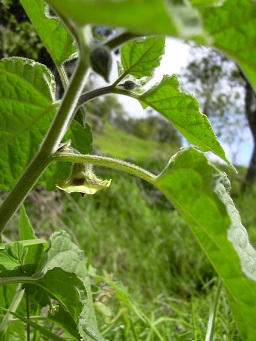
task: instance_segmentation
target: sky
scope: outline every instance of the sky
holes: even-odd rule
[[[156,83],[161,81],[162,77],[166,74],[170,75],[175,74],[180,74],[183,67],[184,69],[192,57],[191,52],[192,51],[190,46],[180,40],[171,38],[166,38],[165,54],[162,58],[160,66],[156,70],[154,77],[147,85],[151,86]],[[251,134],[249,128],[240,133],[237,133],[236,140],[231,144],[227,143],[224,141],[220,141],[227,158],[233,163],[237,165],[248,165],[251,157],[253,143]],[[122,103],[127,113],[134,117],[144,117],[148,115],[147,111],[145,111],[137,100],[124,96],[118,96],[118,100]],[[117,80],[117,68],[114,61],[110,77],[110,82]],[[220,162],[222,161],[211,153],[207,156],[213,161],[217,160]],[[117,60],[120,58],[115,56],[113,57]],[[186,141],[184,145],[187,145]]]

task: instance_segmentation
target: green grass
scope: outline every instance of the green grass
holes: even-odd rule
[[[145,187],[143,182],[124,174],[108,170],[101,170],[101,176],[113,179],[110,188],[100,192],[96,196],[67,195],[63,194],[51,204],[53,214],[52,218],[45,216],[39,228],[50,234],[50,230],[63,229],[67,230],[78,244],[90,257],[92,266],[97,269],[98,273],[107,279],[103,282],[95,282],[93,288],[95,301],[100,303],[98,314],[102,332],[107,340],[204,340],[207,327],[208,318],[214,301],[217,279],[215,272],[201,250],[187,226],[177,212],[172,209],[163,196],[154,192],[152,188]],[[216,340],[240,340],[223,290],[221,297],[216,327]],[[128,289],[130,299],[134,304],[146,317],[146,321],[142,321],[131,307],[127,307],[124,299],[119,297],[113,288],[106,284],[108,278],[117,282],[121,281]],[[106,308],[111,309],[111,316],[106,316]],[[157,196],[157,202],[152,199]],[[54,205],[58,211],[57,217]],[[34,215],[34,221],[39,220]]]
[[[105,278],[104,282],[92,279],[94,296],[98,312],[97,314],[102,333],[107,340],[115,341],[158,340],[193,340],[200,341],[205,339],[208,320],[217,291],[217,276],[186,224],[160,192],[141,180],[122,173],[107,169],[95,168],[98,176],[112,180],[111,186],[93,196],[82,197],[78,194],[68,195],[58,191],[48,193],[43,190],[34,192],[30,196],[26,206],[38,236],[49,236],[53,231],[63,229],[70,233],[73,239],[86,254],[93,268],[97,269],[97,273]],[[162,145],[132,137],[121,131],[117,132],[113,127],[107,126],[103,135],[95,138],[96,145],[101,149],[100,153],[127,159],[139,164],[148,164],[151,170],[159,171],[166,163],[175,151],[170,148],[165,154],[161,152]],[[216,321],[215,340],[236,341],[240,340],[224,290],[221,295]],[[255,196],[255,186],[242,195],[239,189],[239,180],[235,180],[235,201],[242,213],[244,223],[253,231],[255,227],[256,216],[253,204]],[[118,293],[108,284],[109,280],[122,284],[127,288],[130,301],[127,301],[127,294]],[[14,221],[11,230],[18,224]],[[141,314],[145,319],[140,319]]]
[[[159,143],[152,140],[148,140],[142,139],[126,132],[122,130],[116,128],[109,124],[105,124],[103,132],[94,135],[94,145],[96,149],[99,149],[102,155],[108,155],[120,159],[129,160],[142,166],[146,167],[150,166],[149,163],[150,160],[160,160],[160,162],[164,160],[168,161],[171,156],[179,150],[179,146],[175,145],[171,146],[170,144],[166,143]]]

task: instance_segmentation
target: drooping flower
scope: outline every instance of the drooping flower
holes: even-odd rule
[[[72,167],[72,171],[70,176],[65,180],[59,180],[56,187],[67,192],[68,193],[72,193],[77,192],[83,194],[89,194],[91,195],[97,192],[110,186],[111,180],[101,180],[94,174],[92,165],[79,163],[74,163]]]

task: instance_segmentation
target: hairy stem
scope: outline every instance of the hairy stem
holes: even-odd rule
[[[115,82],[110,86],[99,88],[83,94],[80,97],[78,102],[77,107],[78,108],[82,106],[87,102],[97,97],[109,94],[119,94],[128,96],[133,98],[139,100],[139,95],[138,95],[135,93],[125,90],[117,88],[115,86],[117,82]],[[120,79],[121,81],[121,76]]]
[[[156,184],[155,183],[156,176],[146,170],[131,163],[107,157],[92,155],[82,155],[69,153],[65,153],[57,152],[52,159],[56,161],[64,162],[79,163],[84,163],[102,166],[124,171],[128,173],[136,176],[141,178],[146,181],[152,184]]]
[[[80,58],[76,69],[68,87],[64,95],[58,111],[46,136],[39,150],[34,158],[3,202],[0,207],[0,234],[4,228],[26,197],[29,192],[36,183],[38,179],[49,165],[50,164],[52,155],[56,152],[63,137],[72,119],[77,106],[78,101],[86,82],[89,67],[88,56],[88,51],[85,44],[81,43]],[[80,36],[83,36],[82,31]]]

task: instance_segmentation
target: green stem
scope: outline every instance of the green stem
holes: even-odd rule
[[[112,85],[110,86],[104,87],[96,89],[86,93],[83,93],[80,97],[78,102],[77,107],[78,108],[82,106],[87,102],[90,101],[90,100],[103,95],[109,94],[114,92],[114,89]]]
[[[92,155],[83,155],[68,153],[57,153],[51,158],[55,161],[65,162],[78,163],[84,163],[102,166],[124,171],[128,173],[136,176],[141,178],[146,181],[152,184],[156,184],[155,183],[156,176],[146,170],[131,163],[107,157]]]
[[[29,321],[30,317],[29,302],[29,297],[26,293],[26,306],[27,318]],[[27,324],[27,341],[30,341],[30,327],[28,323]]]
[[[99,88],[89,92],[82,94],[79,99],[77,107],[78,108],[82,106],[87,102],[97,97],[113,93],[115,94],[119,94],[134,98],[135,99],[139,100],[139,98],[140,96],[133,92],[117,88],[116,88],[114,84],[118,84],[119,80],[117,83],[117,81],[110,86]],[[121,80],[122,75],[119,79]]]
[[[61,80],[62,84],[65,90],[68,86],[69,82],[69,80],[64,67],[62,64],[59,68],[58,66],[58,70]]]
[[[85,44],[81,43],[80,56],[76,70],[64,95],[58,111],[46,136],[39,150],[34,158],[3,202],[0,207],[0,234],[6,225],[10,220],[13,215],[22,203],[31,189],[34,187],[38,179],[49,165],[52,160],[51,157],[56,152],[63,137],[72,119],[77,106],[78,101],[86,82],[89,67],[88,56],[88,50]],[[83,39],[83,32],[81,32],[81,36]]]

